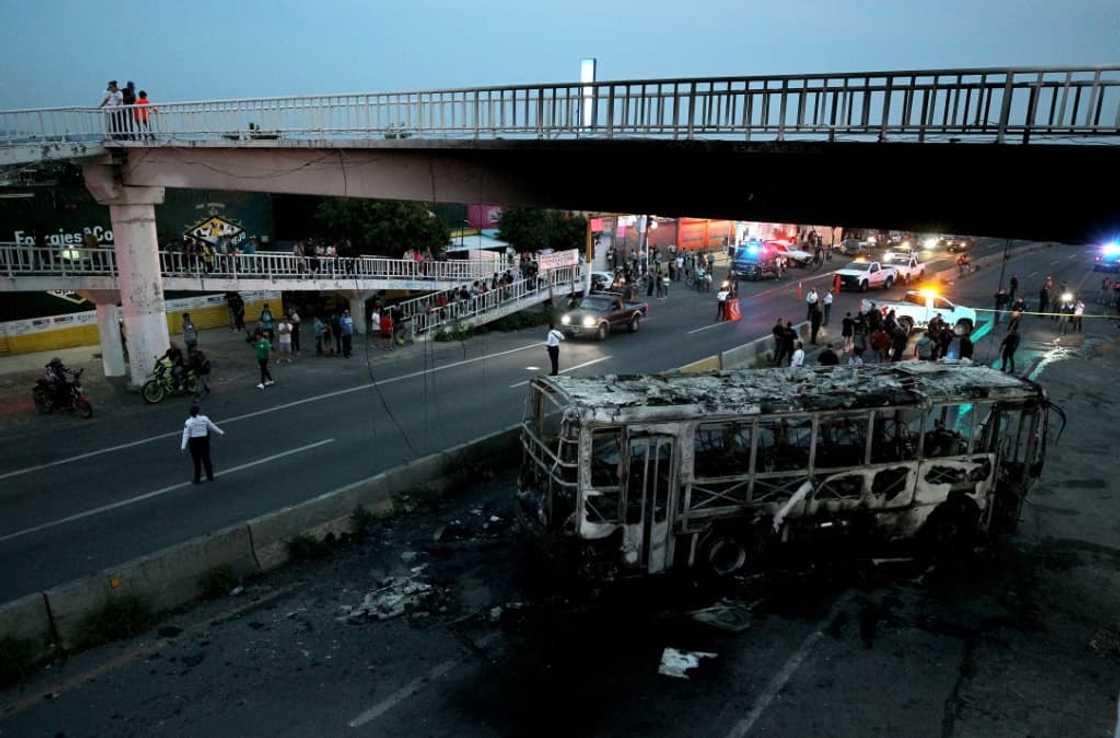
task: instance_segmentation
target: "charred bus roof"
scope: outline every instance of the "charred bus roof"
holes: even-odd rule
[[[1037,384],[979,365],[906,362],[901,363],[852,367],[742,370],[729,370],[691,374],[607,375],[596,377],[557,376],[536,378],[533,384],[550,392],[557,403],[576,413],[585,422],[616,423],[646,422],[716,415],[787,414],[894,406],[925,406],[940,402],[1043,400],[1043,391]]]

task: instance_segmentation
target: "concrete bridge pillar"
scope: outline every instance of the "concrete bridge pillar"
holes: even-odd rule
[[[130,384],[140,387],[153,370],[156,357],[164,353],[170,345],[158,248],[154,206],[164,201],[164,187],[126,187],[121,184],[113,166],[94,164],[83,167],[86,185],[97,201],[109,207],[114,236],[121,308],[130,355],[129,370]]]
[[[126,376],[127,370],[119,321],[120,311],[117,305],[120,299],[119,292],[115,290],[90,290],[79,292],[83,297],[95,304],[103,369],[105,377]]]
[[[365,334],[367,331],[367,317],[366,302],[370,298],[376,295],[376,291],[362,290],[346,290],[341,292],[348,300],[349,304],[348,308],[354,321],[354,329],[356,334]],[[374,332],[378,329],[374,326]]]

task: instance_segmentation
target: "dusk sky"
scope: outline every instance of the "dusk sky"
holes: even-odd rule
[[[314,2],[243,0],[144,1],[0,0],[0,108],[97,104],[107,79],[133,80],[156,101],[346,92],[383,91],[576,80],[580,56],[598,57],[600,79],[954,67],[1112,64],[1120,61],[1120,0],[777,0],[771,3],[754,0],[567,0],[479,0],[463,4],[444,0],[321,0]]]

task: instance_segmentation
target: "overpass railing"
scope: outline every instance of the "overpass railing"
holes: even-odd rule
[[[176,251],[160,251],[158,256],[163,277],[196,277],[220,279],[336,279],[464,282],[491,277],[496,271],[504,271],[509,265],[507,260],[477,260],[419,261],[371,256],[347,257],[322,257],[300,256],[287,252],[261,252],[250,254],[213,254],[208,257]],[[41,247],[24,244],[0,243],[0,273],[9,277],[55,275],[62,277],[87,276],[118,276],[115,251],[111,248]]]
[[[954,69],[737,77],[654,79],[378,93],[304,96],[155,104],[145,112],[139,107],[107,110],[70,108],[0,112],[0,145],[54,140],[93,140],[125,146],[148,146],[203,141],[226,145],[282,145],[285,140],[350,140],[356,138],[576,138],[651,137],[681,139],[711,138],[925,140],[939,137],[1002,142],[1028,142],[1034,137],[1060,140],[1120,134],[1120,66],[1094,67]]]
[[[501,285],[484,293],[464,299],[455,299],[441,305],[433,302],[424,302],[424,298],[408,301],[412,305],[398,304],[405,313],[406,319],[411,320],[413,334],[420,335],[460,321],[472,319],[521,302],[533,297],[538,297],[542,300],[560,290],[567,289],[573,292],[581,287],[583,273],[580,266],[569,266],[544,271],[534,277],[517,280],[507,285]]]

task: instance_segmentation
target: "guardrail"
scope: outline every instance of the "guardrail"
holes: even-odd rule
[[[433,137],[488,138],[608,138],[619,137],[775,139],[804,138],[833,140],[839,137],[925,141],[932,137],[1027,143],[1035,136],[1058,141],[1120,134],[1120,66],[950,69],[739,77],[652,79],[435,90],[408,92],[304,96],[170,103],[112,109],[59,108],[0,112],[0,145],[66,141],[97,142],[125,146],[155,146],[194,141],[209,141],[227,145],[279,143],[284,140]]]
[[[298,256],[289,252],[261,252],[250,254],[214,254],[208,257],[181,252],[159,251],[159,258],[163,277],[200,277],[234,279],[266,278],[271,279],[297,279],[306,278],[339,279],[438,281],[461,282],[492,277],[494,273],[504,271],[509,265],[507,260],[477,260],[419,261],[371,256],[347,257],[326,257]],[[68,277],[77,276],[117,276],[116,254],[112,248],[38,247],[24,244],[0,243],[0,273],[11,277],[53,275]]]
[[[565,288],[574,291],[582,285],[583,272],[580,266],[568,266],[545,271],[534,277],[518,280],[469,298],[451,301],[443,305],[428,302],[426,307],[418,300],[411,301],[411,317],[407,311],[405,315],[412,323],[412,334],[417,335],[430,332],[443,326],[477,318],[487,313],[516,304],[534,296],[542,297],[555,294],[557,290]]]

